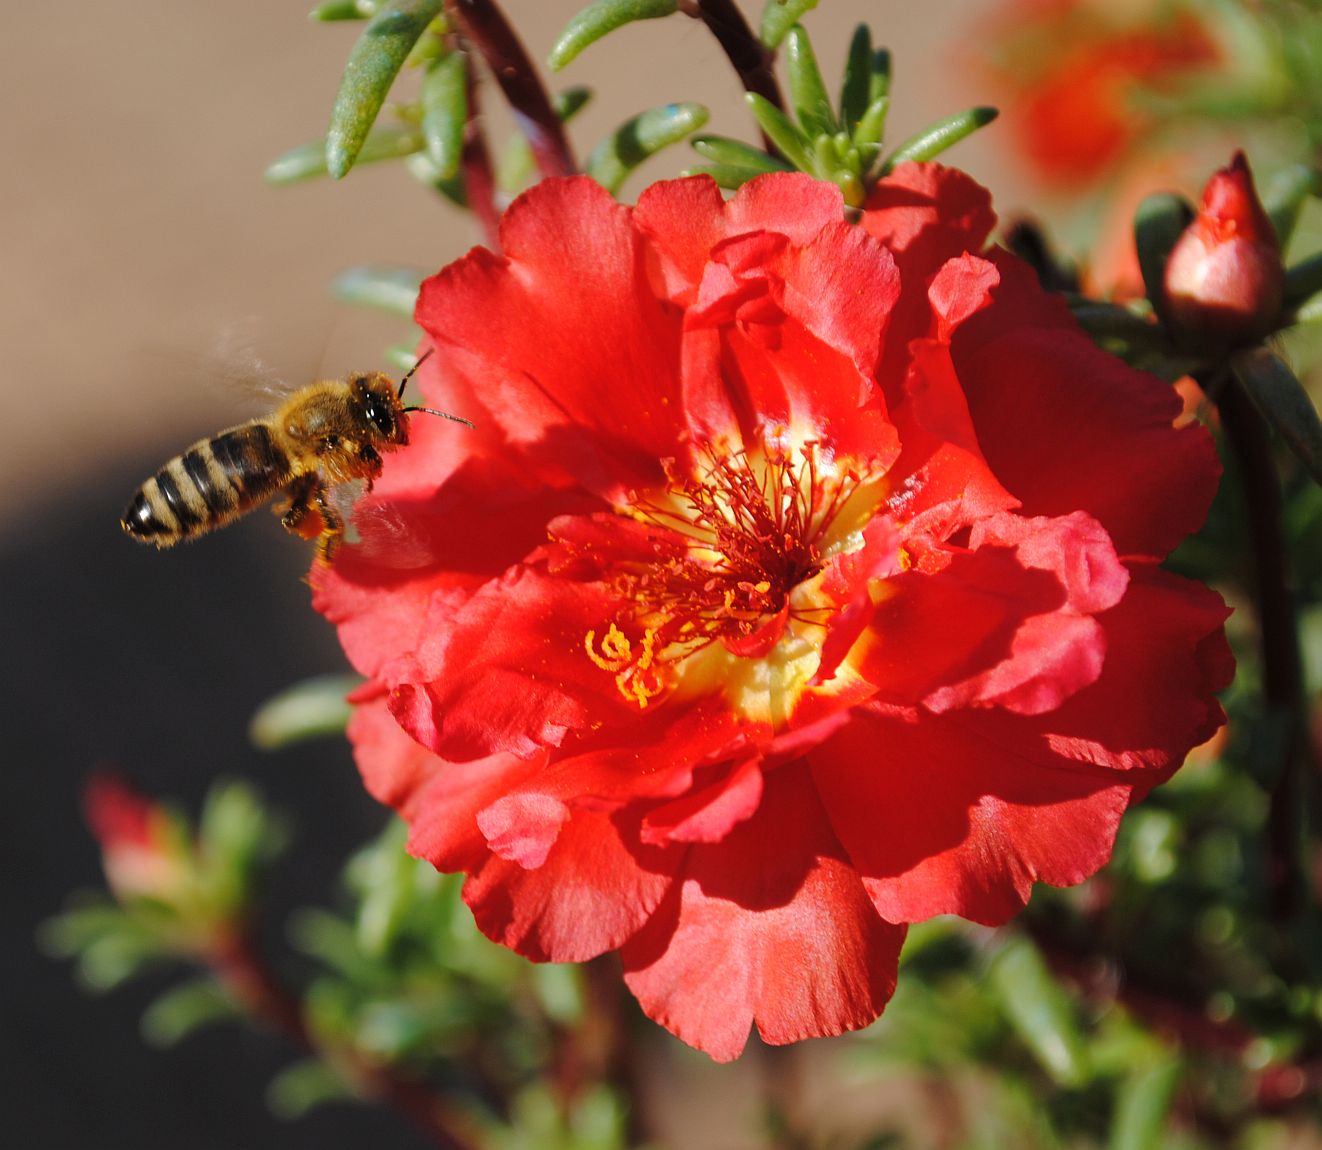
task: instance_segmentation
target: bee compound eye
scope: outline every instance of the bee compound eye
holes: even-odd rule
[[[380,397],[368,391],[363,398],[363,414],[366,420],[376,428],[383,436],[388,437],[393,434],[395,427],[395,417],[389,404],[382,401]]]

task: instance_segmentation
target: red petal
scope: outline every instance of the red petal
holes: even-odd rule
[[[583,644],[589,630],[605,631],[614,612],[614,598],[602,585],[567,582],[521,566],[480,588],[445,631],[444,640],[419,669],[419,679],[396,686],[390,701],[391,712],[414,737],[446,758],[464,760],[506,751],[526,757],[541,747],[559,745],[568,731],[610,718],[620,721],[638,712],[617,690],[613,677],[592,663]]]
[[[334,565],[315,564],[310,574],[314,607],[337,625],[341,643],[356,669],[391,686],[425,676],[423,648],[437,646],[470,597],[491,577],[507,569],[546,541],[546,523],[558,515],[595,510],[599,503],[586,495],[527,485],[502,461],[472,459],[435,489],[398,489],[388,497],[376,492],[361,501],[373,517],[362,546],[345,545],[337,552]]]
[[[723,239],[755,232],[766,232],[785,237],[797,245],[808,244],[826,225],[842,221],[843,197],[835,186],[798,173],[762,176],[744,185],[726,204],[713,180],[705,176],[655,183],[641,194],[634,212],[635,225],[650,239],[650,253],[658,264],[658,275],[669,297],[689,307],[693,302],[713,250]]]
[[[946,259],[981,250],[996,221],[989,193],[964,173],[933,163],[903,163],[876,185],[865,206],[861,226],[895,252],[902,253],[901,268],[926,268],[930,276]]]
[[[596,493],[618,500],[629,488],[658,480],[657,460],[674,454],[681,423],[678,399],[680,312],[655,297],[645,272],[644,244],[625,209],[591,179],[582,177],[543,181],[511,204],[501,224],[503,259],[479,248],[422,284],[415,319],[432,336],[447,367],[472,393],[481,394],[510,441],[550,474],[568,474]]]
[[[894,922],[921,921],[938,914],[953,913],[984,924],[1002,923],[1025,905],[1035,880],[1068,886],[1084,880],[1108,860],[1120,817],[1129,802],[1131,787],[1108,773],[1043,769],[1032,760],[1032,731],[1020,727],[1020,743],[984,739],[967,721],[968,711],[945,716],[921,716],[913,723],[863,716],[810,754],[813,776],[832,824],[884,919]]]
[[[1224,635],[1223,622],[1230,612],[1215,591],[1148,565],[1135,565],[1127,593],[1116,607],[1096,617],[1106,631],[1107,655],[1102,677],[1053,712],[1034,718],[1034,735],[1043,760],[1089,764],[1161,775],[1133,781],[1145,790],[1177,767],[1191,748],[1205,741],[1224,723],[1224,714],[1213,694],[1230,685],[1235,665]]]
[[[643,819],[642,841],[660,845],[685,842],[720,842],[734,825],[752,816],[761,800],[763,788],[763,771],[757,758],[749,758],[730,770],[723,770],[721,777],[714,783],[654,809]]]
[[[490,852],[477,823],[477,813],[543,767],[542,760],[527,761],[505,754],[466,763],[448,763],[411,739],[387,710],[384,693],[360,702],[350,722],[348,733],[366,788],[376,799],[393,808],[410,823],[409,852],[445,871],[468,870],[482,863]]]
[[[875,610],[871,624],[846,659],[857,674],[875,686],[880,701],[912,706],[937,691],[997,665],[1009,656],[1016,631],[1026,618],[1056,610],[1065,600],[1060,582],[1049,573],[1026,569],[1009,549],[989,547],[972,554],[955,554],[941,572],[929,576],[916,570],[892,578],[882,586],[885,597]]]
[[[618,947],[638,930],[659,905],[671,882],[671,872],[681,856],[639,844],[636,821],[580,809],[563,825],[542,866],[530,870],[494,855],[472,872],[463,892],[478,925],[489,937],[536,961],[581,962]]]
[[[1107,527],[1121,556],[1164,557],[1174,545],[1199,527],[1205,517],[1220,471],[1210,434],[1196,425],[1176,430],[1172,425],[1182,410],[1178,395],[1154,377],[1134,370],[1098,348],[1082,333],[1057,323],[1057,312],[1026,271],[1009,257],[1000,256],[1002,280],[993,304],[959,326],[952,339],[953,360],[966,396],[981,449],[996,477],[1020,500],[1025,515],[1065,515],[1083,509]],[[1031,311],[1040,314],[1044,323],[1018,322]]]
[[[903,931],[879,920],[857,876],[844,859],[801,765],[779,769],[767,778],[764,800],[753,818],[736,826],[721,843],[691,847],[671,898],[622,950],[627,982],[649,1016],[720,1062],[739,1056],[753,1023],[768,1043],[781,1044],[858,1029],[876,1019],[893,992]]]

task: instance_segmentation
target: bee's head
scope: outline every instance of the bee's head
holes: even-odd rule
[[[373,440],[392,446],[403,446],[408,443],[407,420],[404,407],[396,392],[395,383],[382,373],[370,373],[351,379],[351,400],[362,427]]]

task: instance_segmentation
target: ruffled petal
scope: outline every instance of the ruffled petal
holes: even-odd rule
[[[422,284],[415,317],[464,387],[481,396],[510,443],[548,476],[571,478],[606,499],[618,499],[629,487],[659,478],[658,460],[674,453],[683,418],[678,399],[680,311],[655,297],[644,266],[643,242],[626,209],[591,179],[580,177],[545,180],[514,201],[501,220],[502,258],[479,248]]]
[[[670,886],[673,868],[679,863],[678,851],[665,852],[639,842],[637,820],[579,808],[564,824],[541,865],[531,869],[493,854],[471,871],[462,893],[480,929],[492,939],[536,961],[581,962],[619,947],[651,917]]]
[[[801,765],[778,769],[766,779],[764,799],[754,818],[736,825],[721,843],[690,846],[670,898],[622,951],[628,984],[649,1016],[718,1061],[730,1061],[741,1053],[753,1024],[767,1043],[780,1044],[862,1028],[878,1017],[893,992],[904,929],[883,922],[872,908],[858,876],[846,862]]]
[[[589,513],[601,504],[589,495],[537,485],[531,487],[502,460],[473,458],[433,489],[396,483],[392,492],[377,490],[360,501],[355,521],[363,537],[362,544],[343,544],[332,564],[315,564],[308,578],[314,589],[313,606],[338,627],[341,644],[356,669],[391,686],[426,677],[424,651],[435,647],[466,603],[481,586],[545,542],[547,521],[572,512]]]
[[[601,722],[607,716],[618,722],[634,713],[615,685],[587,656],[584,638],[595,628],[602,631],[614,612],[614,597],[602,584],[581,584],[553,578],[531,567],[515,567],[474,594],[446,630],[444,641],[431,651],[416,680],[397,684],[390,697],[390,709],[409,734],[445,758],[466,760],[505,751],[526,757],[543,747],[560,745],[568,731]]]
[[[1030,745],[1031,733],[1022,730],[1020,743],[991,741],[967,721],[968,711],[905,721],[893,717],[863,716],[811,753],[812,774],[832,825],[883,918],[893,922],[913,922],[949,912],[988,925],[1000,924],[1024,907],[1035,880],[1064,886],[1080,882],[1108,861],[1121,815],[1130,801],[1131,785],[1107,772],[1044,769],[1020,750]]]
[[[994,257],[1003,277],[992,304],[961,324],[951,338],[952,356],[982,452],[996,476],[1031,515],[1063,515],[1083,509],[1107,527],[1121,556],[1163,558],[1176,544],[1203,523],[1221,471],[1211,436],[1197,424],[1175,429],[1182,405],[1178,395],[1099,349],[1059,312],[1059,303],[1045,296],[1028,270],[1007,255]]]
[[[899,255],[902,268],[926,268],[931,276],[947,259],[981,250],[996,222],[989,192],[960,171],[932,163],[902,163],[876,184],[865,206],[860,226]]]

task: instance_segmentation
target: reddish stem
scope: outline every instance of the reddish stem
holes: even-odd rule
[[[535,67],[513,29],[493,0],[447,0],[447,8],[467,41],[476,47],[504,93],[521,131],[527,139],[537,165],[544,177],[572,175],[576,167],[561,120],[556,114]]]
[[[500,248],[500,210],[497,205],[495,179],[488,149],[480,121],[479,88],[472,66],[466,68],[466,87],[467,117],[465,121],[460,161],[467,205],[477,218],[491,247],[497,252]]]
[[[777,108],[783,110],[784,102],[772,67],[774,56],[755,35],[733,0],[679,0],[679,10],[703,22],[716,38],[736,71],[745,90],[760,95]],[[770,151],[778,150],[763,132],[764,147]]]
[[[217,940],[205,958],[220,983],[246,1012],[276,1029],[310,1053],[321,1053],[304,1021],[300,1000],[281,984],[258,954],[248,936],[234,935]],[[420,1083],[395,1076],[389,1068],[368,1062],[349,1053],[348,1068],[356,1085],[369,1095],[388,1102],[407,1116],[442,1150],[478,1150],[480,1145],[466,1121]]]

